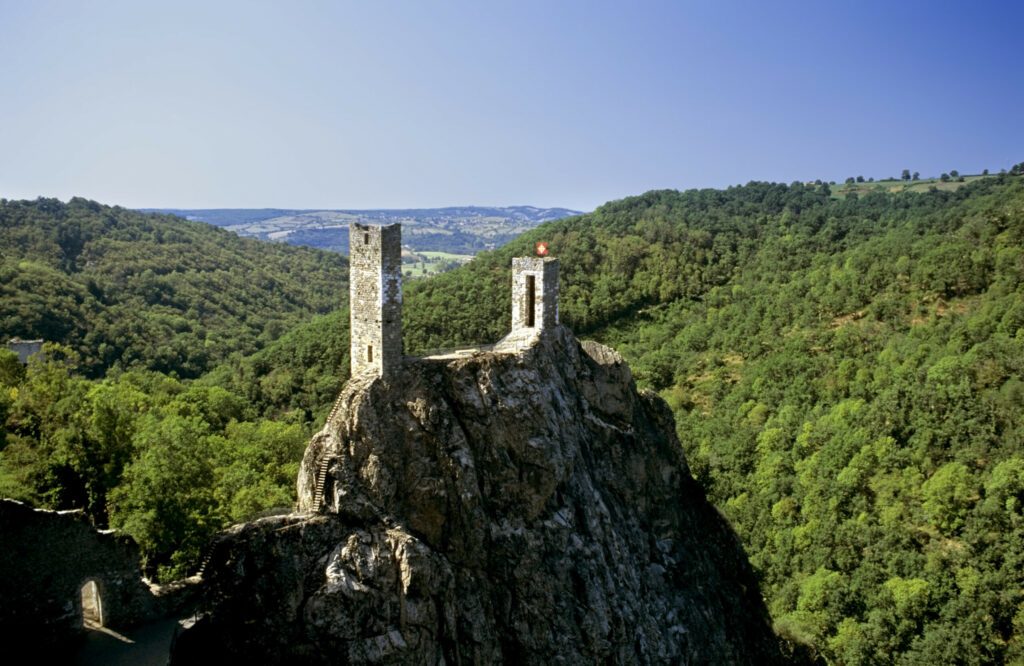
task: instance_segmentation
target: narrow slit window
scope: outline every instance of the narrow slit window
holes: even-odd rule
[[[373,361],[373,349],[372,345],[368,345],[367,350],[367,358],[368,362],[372,363]]]
[[[368,233],[364,233],[364,245],[368,245],[369,243],[369,235]]]
[[[527,302],[526,321],[526,327],[535,327],[536,292],[536,281],[534,275],[528,275],[526,278],[526,298]]]

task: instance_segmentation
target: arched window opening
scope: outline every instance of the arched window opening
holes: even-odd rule
[[[81,601],[83,620],[84,626],[94,628],[103,626],[103,617],[102,602],[99,588],[95,580],[89,580],[81,587]]]

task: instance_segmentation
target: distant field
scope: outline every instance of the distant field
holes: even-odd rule
[[[470,254],[456,254],[438,251],[426,251],[417,253],[420,255],[435,260],[459,261],[464,262],[471,260],[474,256]]]
[[[954,179],[944,182],[937,178],[922,179],[915,181],[907,181],[896,179],[877,180],[873,182],[853,183],[854,184],[838,183],[831,187],[833,196],[837,198],[844,198],[851,193],[855,193],[859,196],[881,190],[892,193],[907,192],[926,192],[933,188],[944,191],[954,191],[971,182],[991,176],[977,174],[973,175],[961,175],[964,179],[961,183]]]
[[[406,250],[403,254],[403,263],[402,270],[404,275],[409,278],[426,277],[444,272],[463,264],[473,259],[473,255],[465,254],[458,254],[439,251],[431,251],[413,252]]]

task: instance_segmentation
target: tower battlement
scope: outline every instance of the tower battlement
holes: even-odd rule
[[[401,252],[401,225],[377,226],[352,223],[349,230],[350,260],[350,356],[352,377],[370,370],[383,377],[401,364],[403,349],[401,324],[402,296]]]

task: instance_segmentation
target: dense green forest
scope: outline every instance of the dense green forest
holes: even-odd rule
[[[79,355],[81,371],[96,378],[112,367],[126,368],[139,366],[183,377],[197,377],[232,354],[250,354],[314,314],[338,309],[347,281],[347,262],[338,255],[244,239],[224,230],[166,215],[145,214],[75,198],[65,204],[53,198],[30,201],[0,201],[0,335],[29,339],[38,338],[71,346]]]
[[[850,203],[816,205],[790,187],[793,198],[758,225],[756,249],[736,241],[731,276],[695,297],[688,295],[602,329],[601,336],[624,352],[646,384],[662,391],[677,415],[678,431],[693,470],[738,531],[759,573],[780,633],[814,648],[832,663],[994,663],[1024,659],[1024,253],[1024,182],[1019,179],[988,180],[952,195],[872,196]]]
[[[675,412],[678,432],[693,472],[735,527],[759,575],[779,633],[833,663],[1003,663],[1024,661],[1024,233],[1024,166],[978,180],[956,190],[832,196],[828,185],[754,183],[724,190],[658,191],[607,204],[593,213],[545,225],[455,271],[406,285],[404,328],[408,352],[497,340],[509,327],[510,260],[544,239],[562,262],[561,318],[581,336],[603,340],[626,355],[640,384],[660,392]],[[340,309],[293,328],[253,354],[232,356],[195,382],[168,378],[143,359],[93,380],[74,371],[75,351],[56,349],[24,370],[9,357],[0,358],[0,408],[7,424],[0,460],[0,490],[48,506],[81,506],[136,536],[153,564],[173,576],[195,561],[204,539],[223,524],[290,502],[293,468],[308,432],[320,425],[347,370],[346,313]]]
[[[80,199],[0,202],[0,335],[47,339],[46,355],[23,368],[6,349],[0,357],[0,494],[50,508],[84,508],[97,525],[123,527],[141,544],[151,570],[172,578],[195,564],[208,537],[226,524],[293,503],[295,477],[314,414],[298,410],[275,410],[273,421],[263,418],[248,390],[235,394],[211,382],[188,382],[229,359],[246,359],[272,341],[288,344],[287,330],[338,309],[347,299],[347,261],[336,254],[246,239],[211,226],[166,215],[144,214]],[[314,390],[323,401],[340,386],[338,376],[324,372],[315,377],[304,373],[288,384],[271,377],[254,386],[280,402],[280,394]],[[290,364],[306,360],[289,345]]]
[[[66,347],[48,345],[45,359],[35,358],[24,368],[13,353],[0,349],[0,416],[7,425],[0,438],[0,494],[48,508],[83,508],[99,527],[121,527],[139,543],[152,573],[170,579],[184,574],[196,565],[210,536],[230,523],[249,519],[265,511],[293,506],[295,477],[310,430],[304,424],[258,419],[245,399],[222,388],[188,384],[155,371],[139,369],[98,380],[85,379],[76,372],[75,353]]]
[[[407,338],[411,347],[496,338],[507,326],[507,269],[509,258],[545,238],[562,261],[562,316],[577,332],[611,343],[628,357],[641,383],[662,393],[675,412],[681,441],[695,475],[735,526],[759,574],[780,634],[811,649],[832,663],[999,663],[1024,659],[1024,261],[1024,180],[1015,175],[983,179],[957,190],[831,198],[828,187],[756,183],[723,191],[654,192],[606,205],[593,214],[545,226],[501,251],[409,290]]]

